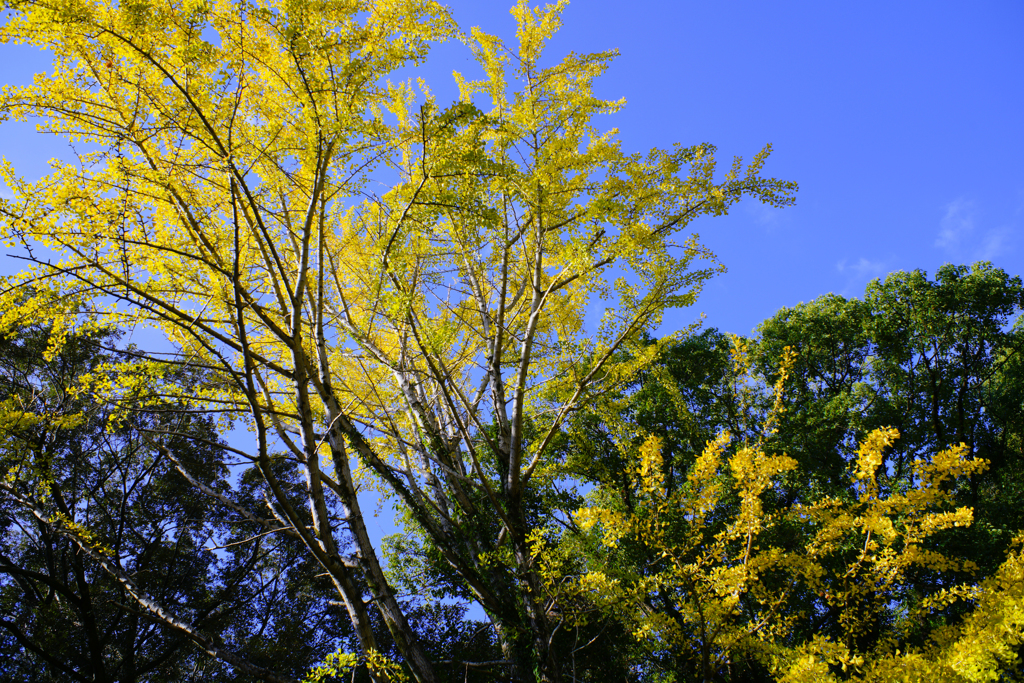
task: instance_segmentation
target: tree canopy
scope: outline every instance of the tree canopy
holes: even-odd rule
[[[969,505],[991,490],[1014,497],[1015,393],[1016,337],[1003,328],[1020,301],[1020,283],[985,267],[900,276],[860,303],[832,299],[768,322],[757,340],[728,342],[714,332],[653,338],[667,311],[692,305],[705,281],[723,269],[689,228],[698,217],[722,215],[745,196],[779,208],[793,204],[796,184],[762,175],[771,146],[721,172],[710,143],[630,153],[598,119],[623,105],[596,97],[593,86],[615,53],[544,55],[565,3],[535,9],[519,1],[515,46],[477,28],[464,34],[444,7],[428,0],[325,1],[9,1],[0,39],[49,49],[55,70],[0,94],[0,117],[34,120],[78,150],[37,181],[0,168],[14,198],[0,199],[1,230],[30,266],[4,282],[0,333],[34,346],[34,368],[77,357],[70,407],[32,402],[56,386],[14,382],[3,415],[5,502],[36,518],[0,584],[22,611],[5,632],[38,657],[22,624],[31,619],[94,619],[69,648],[118,649],[119,659],[91,652],[86,677],[116,662],[216,658],[210,676],[321,680],[352,675],[376,681],[533,680],[658,679],[832,676],[831,663],[870,678],[913,664],[921,672],[961,671],[957,653],[986,673],[1012,662],[1020,631],[1012,585],[1019,573],[1014,517],[986,517],[993,560],[972,585],[959,531],[974,518]],[[396,70],[425,61],[431,43],[461,40],[481,75],[456,75],[459,101],[439,104],[426,85],[389,81]],[[367,528],[364,493],[373,490],[399,508],[407,533],[378,547]],[[60,453],[81,505],[101,495],[92,508],[61,508],[54,491],[68,487],[33,430],[48,419],[67,448]],[[24,573],[66,595],[79,617],[33,611]],[[132,348],[74,355],[115,328],[147,341]],[[35,568],[55,543],[80,571],[78,577]],[[915,635],[898,606],[947,621]],[[144,647],[118,629],[134,619],[155,634]],[[451,599],[481,605],[488,623],[475,625]],[[977,455],[981,444],[1001,444],[1004,461]],[[92,605],[84,587],[117,597]],[[78,671],[53,651],[48,666]],[[1003,650],[979,655],[980,642],[998,642]]]
[[[40,259],[28,279],[39,284],[30,303],[8,301],[8,319],[37,312],[55,298],[78,297],[97,323],[158,329],[173,349],[125,371],[154,396],[240,420],[254,433],[255,447],[232,451],[256,465],[270,492],[270,509],[258,514],[269,530],[292,530],[335,585],[368,662],[382,651],[379,618],[413,679],[432,682],[438,675],[387,578],[366,528],[357,491],[361,471],[399,499],[487,612],[515,678],[536,670],[543,681],[561,678],[557,630],[531,558],[529,496],[550,479],[551,445],[564,421],[593,392],[629,370],[616,355],[658,324],[666,308],[688,305],[718,265],[685,228],[696,216],[722,214],[744,195],[781,207],[791,203],[795,184],[760,176],[768,147],[718,180],[711,144],[628,154],[593,118],[621,106],[595,97],[592,86],[613,53],[574,55],[544,64],[544,44],[558,28],[561,4],[538,10],[517,4],[517,47],[478,30],[463,38],[442,6],[422,0],[338,3],[109,3],[76,1],[69,4],[15,3],[3,39],[46,47],[55,55],[55,71],[31,85],[6,89],[0,108],[7,117],[38,117],[45,129],[91,147],[35,183],[4,174],[16,197],[3,203],[7,235],[28,249],[41,245],[60,254],[59,260]],[[385,78],[398,67],[424,59],[430,41],[462,37],[484,73],[480,81],[456,75],[462,96],[450,107]],[[279,449],[305,480],[306,502],[295,506],[272,460]],[[595,297],[608,301],[607,312],[596,334],[582,334],[584,312]],[[181,384],[170,370],[181,365],[204,369],[204,382]],[[181,434],[172,424],[160,424],[149,437],[159,449]],[[127,380],[94,390],[115,402]],[[512,556],[505,564],[485,560],[506,547]],[[610,281],[612,268],[632,275]]]

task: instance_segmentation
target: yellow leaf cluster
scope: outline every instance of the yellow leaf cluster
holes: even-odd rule
[[[839,680],[878,681],[903,680],[972,681],[994,680],[1016,660],[1016,648],[1024,639],[1024,564],[1018,547],[994,576],[979,584],[955,583],[936,595],[924,598],[907,618],[918,620],[959,600],[973,601],[975,608],[963,623],[934,630],[930,646],[918,650],[887,638],[868,651],[857,650],[858,639],[884,611],[901,599],[915,567],[949,575],[954,583],[973,570],[973,563],[944,555],[928,543],[937,532],[972,524],[972,510],[952,505],[951,481],[984,470],[987,462],[971,457],[963,443],[916,462],[914,483],[907,491],[890,491],[882,483],[886,451],[900,435],[894,428],[877,429],[862,439],[850,472],[850,498],[800,501],[765,516],[762,500],[783,475],[797,467],[791,457],[767,455],[761,445],[738,443],[725,432],[708,445],[692,465],[684,486],[667,489],[659,438],[639,435],[622,423],[611,430],[624,454],[632,459],[632,504],[627,510],[610,505],[581,508],[575,517],[582,530],[599,533],[600,542],[609,549],[644,548],[646,557],[661,558],[630,570],[615,561],[575,580],[574,587],[599,605],[614,605],[614,614],[628,625],[640,643],[681,656],[697,647],[705,653],[705,665],[714,670],[742,652],[770,664],[781,681],[826,681]],[[839,614],[840,640],[819,636],[806,643],[793,643],[793,627],[807,616],[793,610],[790,601],[800,592],[814,594],[823,606]],[[794,358],[788,350],[768,422],[779,420],[787,368]],[[741,373],[749,370],[743,345],[735,344],[732,356]],[[650,608],[670,599],[671,610]],[[795,533],[801,543],[779,543]]]

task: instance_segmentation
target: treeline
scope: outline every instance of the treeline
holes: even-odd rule
[[[636,373],[577,413],[554,440],[552,457],[524,496],[531,556],[551,630],[549,647],[563,681],[605,681],[916,680],[1016,680],[1024,628],[1024,586],[1018,542],[1024,526],[1024,390],[1021,280],[987,264],[942,267],[932,280],[918,270],[871,283],[862,300],[829,295],[779,312],[745,339],[712,330],[638,347]],[[239,456],[211,416],[133,386],[132,376],[145,361],[111,329],[22,326],[0,342],[0,488],[0,673],[4,680],[59,681],[400,680],[405,657],[380,617],[372,616],[379,662],[371,663],[331,580],[286,522],[259,467]],[[474,592],[408,510],[402,534],[386,539],[387,577],[440,680],[532,680],[501,647],[500,622],[467,619]],[[499,520],[480,515],[463,518],[459,534],[499,539],[483,561],[521,590]],[[299,509],[308,487],[285,452],[273,456],[275,482]],[[202,385],[204,370],[181,366],[172,381]],[[118,404],[96,400],[98,385],[123,384]],[[356,589],[371,606],[374,592],[364,583]],[[170,419],[176,436],[156,441]],[[339,505],[329,514],[339,524],[347,512]]]

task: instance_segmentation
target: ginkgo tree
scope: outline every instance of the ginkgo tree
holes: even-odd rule
[[[721,215],[745,195],[777,207],[792,204],[796,185],[760,175],[770,147],[716,177],[715,147],[707,144],[630,154],[594,120],[623,106],[594,96],[593,83],[615,54],[608,52],[545,60],[542,49],[559,26],[564,1],[540,10],[516,4],[517,46],[477,29],[462,34],[442,6],[428,0],[197,0],[8,2],[2,40],[42,47],[54,55],[54,71],[3,92],[0,116],[38,121],[41,129],[77,144],[80,154],[37,181],[23,180],[8,163],[2,174],[14,197],[0,202],[5,238],[23,248],[32,267],[8,281],[3,294],[4,325],[47,313],[49,300],[73,295],[87,303],[98,324],[158,329],[163,341],[113,385],[98,375],[91,388],[98,400],[116,402],[126,386],[238,421],[251,431],[253,446],[234,445],[233,455],[259,467],[267,496],[235,511],[272,532],[294,535],[329,575],[359,637],[361,661],[378,681],[400,675],[379,655],[382,623],[413,680],[432,681],[438,676],[385,573],[366,526],[358,492],[372,485],[402,504],[491,618],[505,657],[504,674],[514,679],[560,680],[559,611],[548,602],[529,539],[536,524],[523,507],[532,485],[560,476],[552,443],[566,418],[593,394],[616,384],[657,353],[657,344],[627,363],[620,354],[661,322],[665,310],[692,304],[704,281],[722,269],[687,228],[698,216]],[[455,74],[461,99],[442,107],[424,86],[389,82],[388,73],[424,59],[431,41],[461,39],[475,55],[481,76]],[[123,572],[117,577],[144,607],[202,644],[208,640],[168,607],[154,603]],[[291,463],[306,481],[306,505],[294,506],[274,471],[281,462]],[[199,368],[209,382],[176,386],[169,371],[183,365]],[[149,435],[157,449],[174,435],[169,423]],[[595,330],[583,324],[597,305],[605,311]]]

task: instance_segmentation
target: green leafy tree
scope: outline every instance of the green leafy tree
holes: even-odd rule
[[[780,312],[761,325],[753,352],[758,370],[770,378],[785,345],[797,351],[787,401],[787,414],[772,447],[790,454],[812,474],[809,480],[789,482],[792,495],[807,495],[810,485],[827,494],[850,460],[857,440],[872,429],[891,425],[899,430],[901,437],[886,460],[896,486],[909,483],[911,461],[960,443],[991,464],[985,473],[976,473],[956,489],[957,500],[974,508],[976,521],[970,532],[956,534],[964,552],[992,568],[1018,529],[1024,528],[1021,503],[1023,452],[1020,447],[1020,408],[1024,394],[1024,376],[1019,372],[1024,333],[1013,321],[1024,303],[1022,281],[984,262],[970,266],[943,265],[931,280],[921,271],[895,273],[868,286],[863,301],[830,295]]]
[[[956,584],[993,586],[1017,572],[1011,542],[1024,527],[1019,512],[1021,399],[1020,327],[1010,325],[1024,300],[1020,281],[985,263],[969,267],[944,266],[931,281],[922,272],[898,273],[870,285],[863,301],[830,295],[778,313],[759,327],[757,338],[736,341],[739,357],[725,336],[711,330],[670,345],[620,393],[610,394],[574,421],[564,444],[576,478],[595,484],[587,506],[612,516],[589,520],[597,528],[614,519],[620,530],[611,536],[575,534],[573,551],[592,558],[591,568],[639,590],[633,594],[656,632],[668,628],[644,659],[652,669],[682,679],[770,680],[781,674],[768,650],[807,647],[823,638],[843,646],[846,660],[884,651],[888,642],[923,653],[945,628],[951,634],[979,617],[971,600],[937,600]],[[949,509],[971,510],[971,524],[950,524],[914,542],[946,562],[910,562],[890,587],[849,599],[863,569],[853,569],[870,537],[850,538],[812,561],[821,576],[814,581],[779,562],[814,549],[821,532],[806,525],[816,505],[834,506],[833,523],[845,514],[858,519],[861,491],[851,478],[869,433],[895,423],[901,436],[878,450],[877,496],[895,511],[900,497],[922,485],[920,466],[959,444],[986,466],[971,467],[938,485]],[[709,473],[693,478],[706,444],[727,431],[736,445],[758,443],[766,465],[785,453],[789,463],[767,475],[772,484],[755,492],[763,514],[753,547],[779,554],[762,558],[756,582],[740,587],[730,618],[711,628],[687,614],[702,589],[707,610],[720,609],[731,592],[712,587],[716,572],[736,569],[718,562],[736,551],[726,543],[743,508],[743,481],[722,472],[714,509],[703,516],[698,529],[687,507]],[[737,636],[728,647],[707,634],[752,633],[736,629],[746,615],[767,614],[779,629],[767,651]],[[1018,636],[1000,644],[1003,660],[990,660],[988,673],[1012,670]],[[626,615],[619,602],[624,594],[605,584],[606,615]],[[1016,598],[1007,593],[1007,633],[1017,633]],[[681,573],[665,583],[670,558]],[[782,365],[788,368],[784,390],[777,389]],[[645,488],[644,478],[657,474],[659,486]],[[750,375],[734,365],[737,357],[745,358]],[[890,549],[897,556],[908,547],[898,540]],[[833,577],[825,590],[821,577]]]

